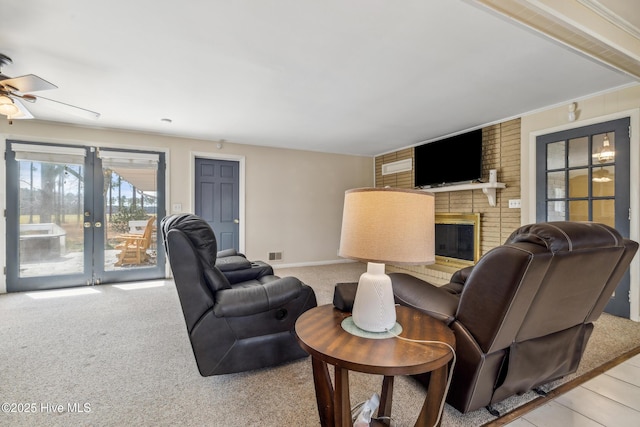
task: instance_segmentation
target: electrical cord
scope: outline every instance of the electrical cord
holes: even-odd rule
[[[358,410],[367,402],[363,401],[356,404],[351,407],[352,421],[354,423],[356,419],[358,414]],[[385,420],[392,421],[392,417],[388,417],[384,416],[378,417],[372,416],[371,419],[381,421]]]
[[[395,337],[399,339],[411,342],[431,344],[443,345],[449,348],[452,354],[452,360],[450,370],[447,381],[443,397],[440,406],[438,414],[434,427],[437,426],[440,421],[443,412],[445,401],[451,382],[454,369],[456,362],[456,355],[455,351],[453,347],[447,343],[439,341],[429,340],[419,340],[402,337],[387,328],[386,331]]]

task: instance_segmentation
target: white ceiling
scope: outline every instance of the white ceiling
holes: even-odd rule
[[[181,2],[161,0],[109,1],[63,0],[0,0],[0,51],[14,60],[1,71],[12,77],[33,73],[57,85],[57,89],[36,94],[102,113],[96,122],[61,112],[39,102],[28,107],[37,119],[241,143],[350,154],[375,155],[522,114],[635,82],[634,78],[591,60],[466,0],[421,0],[196,0]],[[171,118],[172,124],[161,123],[160,118]]]

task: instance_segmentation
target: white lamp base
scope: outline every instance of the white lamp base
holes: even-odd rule
[[[367,267],[367,271],[361,275],[356,293],[352,312],[353,320],[356,326],[366,331],[373,332],[384,332],[390,330],[394,327],[396,320],[395,304],[390,277],[385,274],[385,264],[368,262]]]

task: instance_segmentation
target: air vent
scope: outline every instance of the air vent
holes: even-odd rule
[[[268,257],[269,261],[277,261],[282,260],[282,252],[269,252],[269,253]]]
[[[412,171],[412,158],[401,160],[395,162],[383,164],[382,167],[382,175],[386,175],[393,174],[401,172]]]

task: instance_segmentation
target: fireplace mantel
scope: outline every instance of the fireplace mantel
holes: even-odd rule
[[[482,189],[483,193],[487,196],[490,206],[496,206],[496,190],[506,188],[506,184],[499,182],[492,183],[475,183],[459,184],[446,186],[427,188],[422,189],[422,191],[434,193],[470,190]]]

